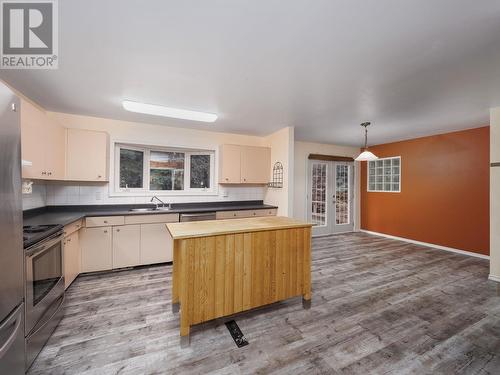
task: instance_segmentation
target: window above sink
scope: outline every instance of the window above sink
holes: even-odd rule
[[[163,196],[167,195],[200,194],[214,194],[215,190],[214,184],[215,152],[211,150],[198,150],[192,149],[134,145],[136,144],[115,143],[114,148],[114,193],[121,195],[152,194]]]

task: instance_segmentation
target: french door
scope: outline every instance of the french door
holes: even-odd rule
[[[308,220],[314,224],[313,229],[313,235],[323,235],[344,232],[353,231],[354,227],[353,197],[354,187],[354,166],[352,162],[342,162],[313,160],[309,160],[308,171],[308,191],[307,198]]]

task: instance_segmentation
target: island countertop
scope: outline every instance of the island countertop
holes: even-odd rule
[[[174,240],[181,239],[212,236],[229,234],[244,233],[273,230],[311,227],[312,224],[285,217],[275,216],[277,217],[258,217],[237,219],[215,220],[193,222],[171,223],[165,224]]]
[[[180,306],[180,338],[189,338],[190,326],[221,317],[227,316],[297,296],[302,296],[305,307],[309,306],[311,298],[311,224],[286,217],[254,217],[248,218],[193,222],[170,223],[166,224],[173,241],[172,311],[178,311]]]

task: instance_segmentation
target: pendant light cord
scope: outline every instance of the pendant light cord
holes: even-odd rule
[[[365,144],[364,148],[366,151],[367,147],[367,128],[365,125]]]

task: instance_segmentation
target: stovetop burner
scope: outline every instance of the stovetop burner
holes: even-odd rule
[[[29,234],[32,233],[40,233],[48,230],[54,227],[54,225],[39,225],[35,226],[24,226],[23,229],[23,233]]]
[[[25,249],[36,244],[41,241],[57,232],[62,230],[63,226],[54,224],[55,225],[46,225],[24,226],[23,229],[23,244]]]

